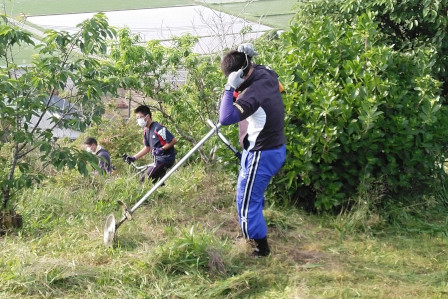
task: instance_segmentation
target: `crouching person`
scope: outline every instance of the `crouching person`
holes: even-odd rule
[[[108,151],[100,146],[98,144],[96,139],[92,137],[88,137],[85,141],[84,144],[87,152],[89,152],[94,154],[99,157],[98,158],[99,162],[98,161],[98,166],[104,174],[109,174],[112,172],[112,168],[110,159],[110,155]]]
[[[154,164],[148,168],[147,172],[142,175],[141,182],[145,181],[145,176],[155,182],[162,178],[166,174],[167,170],[174,165],[176,153],[174,146],[177,142],[177,140],[169,130],[159,123],[152,120],[152,115],[149,107],[144,105],[135,108],[134,112],[137,118],[137,124],[144,129],[143,136],[143,143],[144,147],[136,154],[133,156],[129,156],[126,158],[126,162],[130,163],[135,161],[147,154],[151,152],[154,157]]]

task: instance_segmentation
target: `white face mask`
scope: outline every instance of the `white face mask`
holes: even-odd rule
[[[147,122],[144,118],[144,117],[142,118],[138,118],[137,120],[137,124],[142,128],[144,128],[145,127]]]
[[[92,153],[92,150],[90,146],[87,146],[86,149],[87,152]]]

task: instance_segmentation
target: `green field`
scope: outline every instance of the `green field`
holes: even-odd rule
[[[27,45],[25,46],[17,47],[13,47],[12,54],[14,59],[14,63],[21,65],[28,64],[32,63],[31,62],[31,58],[35,51],[33,46],[29,46]],[[0,65],[4,65],[4,61],[0,58]]]
[[[184,0],[134,0],[130,1],[116,0],[109,0],[105,1],[97,0],[38,0],[11,0],[13,1],[2,0],[2,3],[7,15],[17,16],[23,13],[30,16],[45,15],[59,14],[106,11],[151,8],[155,8],[177,6],[182,6],[194,4],[194,1]]]
[[[294,15],[293,8],[297,1],[298,0],[261,0],[259,1],[254,1],[249,4],[242,2],[215,4],[208,4],[209,7],[218,10],[234,15],[271,26],[284,29],[288,28],[289,22]]]
[[[205,5],[211,8],[244,18],[257,22],[261,21],[264,24],[274,27],[284,29],[288,27],[289,21],[294,14],[292,10],[296,0],[264,0],[254,1],[249,4],[245,2],[226,3],[220,4],[212,3],[208,4],[203,1],[181,0],[136,0],[132,1],[112,0],[108,1],[92,0],[81,0],[77,1],[69,0],[8,0],[1,0],[2,6],[2,12],[14,17],[17,17],[23,14],[30,16],[91,12],[122,10],[135,9],[155,8],[179,6],[194,5]]]
[[[122,10],[167,7],[193,5],[205,5],[213,9],[218,10],[259,23],[276,28],[285,29],[289,28],[289,23],[294,14],[292,10],[297,0],[264,0],[254,1],[249,4],[242,2],[216,4],[212,3],[208,4],[203,1],[175,0],[156,0],[152,1],[144,0],[127,1],[117,0],[104,1],[94,0],[81,0],[77,1],[67,0],[8,0],[0,0],[3,13],[18,19],[24,14],[30,16],[61,14],[91,12]],[[17,49],[15,62],[19,64],[28,64],[31,62],[30,58],[34,51],[32,47]],[[4,65],[4,61],[0,61],[0,65]],[[28,24],[34,27],[33,24]]]
[[[278,28],[286,30],[290,27],[289,26],[291,20],[294,15],[292,14],[282,14],[280,15],[267,15],[261,18],[260,20],[263,24],[276,28]]]
[[[249,4],[242,2],[229,3],[217,4],[209,4],[210,7],[217,9],[222,9],[226,11],[235,15],[239,15],[242,11],[244,14],[242,15],[253,16],[270,15],[283,14],[287,14],[292,13],[292,9],[297,0],[261,0],[259,1],[254,1]]]

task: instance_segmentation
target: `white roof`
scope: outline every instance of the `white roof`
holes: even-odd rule
[[[121,28],[126,26],[130,28],[132,32],[141,35],[142,41],[157,40],[167,41],[176,36],[180,36],[187,33],[200,37],[198,44],[194,47],[194,51],[198,53],[205,53],[218,52],[227,48],[231,48],[245,40],[253,39],[258,37],[266,31],[271,29],[270,27],[256,23],[205,7],[196,5],[189,6],[149,9],[129,10],[105,12],[110,25]],[[76,25],[87,19],[92,17],[95,13],[80,13],[76,14],[55,15],[28,17],[27,21],[46,29],[53,29],[73,33],[77,31]],[[242,35],[243,31],[249,32]]]
[[[57,114],[53,114],[49,112],[45,112],[45,113],[41,121],[37,127],[43,130],[54,128],[52,130],[53,137],[60,138],[66,137],[72,139],[72,140],[77,138],[80,134],[80,132],[72,129],[66,128],[61,128],[57,127],[53,128],[54,126],[54,122],[52,121],[52,117],[58,117],[58,115]],[[30,129],[34,128],[37,123],[39,118],[37,116],[33,115],[30,120],[29,125],[30,123]]]

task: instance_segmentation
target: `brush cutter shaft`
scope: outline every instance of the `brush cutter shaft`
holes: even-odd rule
[[[123,215],[122,219],[118,222],[115,221],[113,214],[109,215],[107,219],[104,231],[104,242],[107,247],[111,247],[113,243],[116,233],[116,231],[122,223],[128,219],[130,220],[133,212],[145,201],[149,198],[149,196],[169,178],[190,156],[195,152],[215,133],[219,136],[222,141],[236,154],[239,152],[234,148],[231,145],[223,135],[219,131],[219,127],[221,127],[221,124],[214,125],[210,120],[207,121],[212,128],[184,157],[167,172],[165,176],[158,181],[129,211],[124,203],[125,202],[118,202],[121,204],[123,211]],[[132,165],[137,168],[133,162]]]

